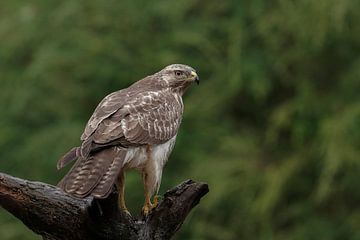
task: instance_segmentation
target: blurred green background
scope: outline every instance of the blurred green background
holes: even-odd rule
[[[79,143],[79,137],[89,117],[99,101],[110,92],[120,89],[172,63],[185,63],[197,69],[201,79],[200,87],[193,86],[185,97],[185,114],[175,149],[165,169],[160,193],[188,178],[209,183],[210,191],[187,219],[176,238],[183,240],[281,239],[307,240],[360,239],[360,2],[355,0],[312,0],[245,1],[185,0],[181,1],[109,0],[19,1],[4,0],[0,4],[0,171],[22,178],[56,184],[68,170],[56,171],[56,160],[69,149]],[[16,219],[0,208],[0,240],[32,240],[41,238],[31,232]],[[127,175],[127,202],[133,215],[139,214],[143,200],[140,176],[135,172]]]

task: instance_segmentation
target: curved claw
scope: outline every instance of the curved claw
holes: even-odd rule
[[[149,215],[152,210],[153,206],[152,208],[152,205],[144,205],[142,209],[142,215],[146,217],[147,216]]]
[[[142,215],[146,217],[147,216],[151,213],[152,210],[156,208],[159,204],[159,200],[160,196],[156,195],[157,196],[154,196],[153,200],[154,202],[152,203],[150,202],[144,205],[142,209]]]
[[[127,208],[121,208],[122,211],[126,214],[130,216],[131,216],[131,214],[128,210]]]
[[[153,199],[154,201],[153,206],[152,204],[152,209],[156,208],[158,206],[159,202],[160,195],[159,197],[159,195],[155,195]]]

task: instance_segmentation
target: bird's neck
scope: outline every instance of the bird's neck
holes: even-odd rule
[[[181,97],[189,87],[191,84],[191,82],[187,82],[189,81],[185,82],[178,82],[174,84],[171,86],[170,87],[173,92],[179,94]]]

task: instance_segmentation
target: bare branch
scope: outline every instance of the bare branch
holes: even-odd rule
[[[134,219],[118,209],[118,195],[115,188],[108,198],[103,200],[97,200],[90,197],[84,199],[80,199],[66,193],[54,186],[45,183],[28,181],[0,173],[0,205],[19,219],[28,227],[36,233],[42,235],[44,239],[53,240],[61,240],[66,239],[70,240],[95,239],[99,240],[104,239],[127,239],[131,240],[140,239],[170,239],[179,228],[192,208],[198,204],[200,200],[208,191],[208,185],[205,183],[199,183],[189,180],[166,192],[163,199],[158,206],[146,219]]]

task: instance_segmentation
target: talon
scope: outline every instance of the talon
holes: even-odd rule
[[[158,206],[159,202],[159,195],[154,196],[154,200],[153,198],[154,202],[152,206],[152,209],[156,208]]]
[[[151,211],[153,207],[154,206],[150,205],[146,204],[148,205],[144,205],[142,209],[142,212],[143,216],[146,216],[144,217],[148,216]]]
[[[131,216],[131,214],[128,210],[127,208],[122,208],[120,209],[128,215]]]

